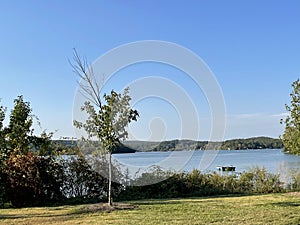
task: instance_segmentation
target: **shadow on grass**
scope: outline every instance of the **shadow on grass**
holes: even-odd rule
[[[14,215],[8,214],[1,214],[0,216],[0,220],[13,219],[23,219],[35,217],[45,218],[49,218],[56,217],[54,218],[60,217],[64,217],[71,216],[71,214],[70,213],[62,214],[39,214],[38,213],[34,214],[23,215],[15,214]]]
[[[141,206],[144,205],[166,205],[179,204],[184,203],[183,201],[169,200],[159,200],[155,199],[157,200],[144,200],[132,202],[132,204],[141,205]]]
[[[286,207],[300,207],[300,202],[277,202],[275,203],[270,203],[269,205],[275,206]]]
[[[223,195],[205,196],[193,197],[189,196],[185,196],[177,198],[166,198],[158,199],[160,198],[150,199],[144,199],[128,201],[128,203],[139,205],[149,205],[156,204],[160,205],[169,204],[184,204],[190,200],[192,204],[193,200],[197,200],[197,204],[198,203],[216,202],[218,200],[224,198],[235,198],[251,196],[255,196],[255,194],[230,194],[228,195]],[[203,202],[199,201],[198,200],[203,200]],[[258,193],[257,196],[259,196]]]
[[[133,204],[123,203],[114,203],[111,205],[106,204],[108,203],[99,203],[97,204],[87,205],[74,210],[68,214],[71,215],[81,214],[90,213],[101,213],[103,212],[108,213],[113,211],[128,210],[132,210],[138,208],[138,206]]]
[[[19,214],[17,213],[13,214],[4,214],[0,213],[0,220],[9,219],[22,219],[36,217],[46,218],[49,217],[49,218],[54,217],[62,217],[67,216],[72,214],[72,208],[70,208],[74,206],[64,205],[66,206],[54,207],[44,207],[42,208],[46,210],[45,211],[49,210],[46,214],[45,212],[37,213]],[[51,213],[51,211],[55,211],[58,212],[62,210],[67,210],[71,211],[71,212],[53,213],[55,212]],[[22,210],[22,208],[11,208],[11,210],[15,210],[17,212],[18,210]],[[33,209],[34,209],[34,207],[30,208]]]
[[[55,218],[59,217],[60,218],[64,217],[65,220],[69,220],[67,219],[76,215],[94,213],[108,213],[113,211],[126,210],[132,210],[138,208],[138,206],[136,205],[131,204],[117,203],[110,206],[105,203],[97,203],[99,204],[95,204],[83,206],[79,208],[74,208],[66,209],[69,211],[58,214],[50,212],[46,214],[45,213],[41,213],[19,214],[0,214],[0,220],[9,219],[23,219],[35,217],[44,218]],[[63,207],[65,208],[53,208],[49,209],[52,211],[57,210],[64,210],[68,207]]]

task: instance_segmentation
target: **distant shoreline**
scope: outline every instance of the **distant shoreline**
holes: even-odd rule
[[[131,141],[126,141],[113,153],[123,153],[146,152],[159,152],[172,151],[195,150],[247,150],[251,149],[255,150],[264,149],[283,149],[283,142],[279,139],[267,137],[251,137],[253,138],[237,139],[232,139],[221,142],[195,141],[197,140],[177,140],[179,139],[157,142],[159,141],[136,141],[130,140]],[[73,148],[77,147],[78,140],[53,140],[53,143],[63,146],[66,148]]]
[[[195,150],[245,150],[254,149],[252,150],[267,149],[283,149],[283,142],[279,139],[267,137],[251,137],[253,138],[237,139],[232,139],[221,142],[196,141],[194,140],[178,140],[178,139],[159,142],[149,141],[128,141],[124,142],[124,145],[132,149],[134,149],[138,152],[167,151]]]

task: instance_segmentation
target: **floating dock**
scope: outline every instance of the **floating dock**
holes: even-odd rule
[[[219,166],[216,168],[220,171],[235,171],[236,167],[232,166]]]

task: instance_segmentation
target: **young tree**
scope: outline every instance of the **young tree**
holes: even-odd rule
[[[83,95],[88,99],[80,109],[89,115],[85,122],[74,121],[74,126],[80,129],[84,129],[88,135],[88,139],[96,138],[100,143],[108,157],[108,164],[109,168],[108,175],[108,204],[111,205],[111,194],[112,190],[111,186],[112,182],[112,165],[111,156],[124,139],[125,140],[128,136],[127,127],[133,120],[136,121],[139,115],[137,111],[131,108],[130,103],[131,98],[129,95],[129,90],[127,87],[123,93],[118,93],[113,90],[108,94],[103,94],[103,103],[100,96],[101,86],[97,80],[92,67],[87,64],[86,59],[82,60],[77,53],[74,49],[74,63],[71,63],[74,71],[82,80],[79,84]]]
[[[286,118],[285,120],[280,120],[282,121],[280,122],[285,124],[285,129],[284,133],[281,137],[282,140],[284,144],[284,151],[293,154],[300,154],[300,81],[299,79],[292,83],[293,90],[291,94],[290,93],[291,99],[291,104],[285,106],[287,111],[289,114]]]
[[[40,137],[33,134],[34,129],[32,127],[34,118],[38,119],[34,115],[30,106],[30,103],[23,100],[23,96],[18,96],[14,101],[14,107],[11,111],[9,123],[7,127],[3,127],[3,122],[5,115],[5,108],[1,106],[0,109],[0,156],[4,159],[9,157],[13,152],[18,151],[18,153],[26,155],[29,151],[33,149],[39,152],[40,155],[44,155],[48,154],[51,149],[51,140],[53,133],[47,134],[44,130],[41,134]]]
[[[30,136],[32,135],[33,131],[32,127],[33,121],[32,109],[30,107],[30,103],[23,100],[23,96],[18,96],[14,101],[14,107],[12,111],[11,111],[9,124],[7,129],[6,130],[6,134],[8,145],[8,151],[11,152],[17,150],[21,152],[19,153],[27,154],[30,149]]]

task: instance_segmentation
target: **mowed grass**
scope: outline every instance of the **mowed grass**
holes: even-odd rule
[[[17,209],[0,209],[0,224],[43,224],[41,225],[51,224],[147,224],[231,224],[300,224],[300,197],[287,194],[268,194],[270,195],[219,197],[182,199],[160,200],[153,200],[129,202],[128,203],[137,205],[138,208],[127,210],[121,210],[109,212],[91,212],[81,209],[87,205],[49,207],[41,207]]]

